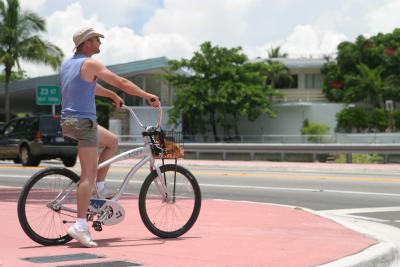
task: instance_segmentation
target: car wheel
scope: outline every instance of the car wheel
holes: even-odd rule
[[[73,157],[64,157],[62,158],[63,164],[67,167],[73,167],[75,165],[77,158],[76,156],[71,156]]]
[[[21,160],[19,158],[15,158],[14,160],[13,158],[13,162],[19,164],[17,163],[21,163]]]
[[[22,146],[20,150],[20,160],[23,166],[38,166],[41,160],[31,155],[29,148],[26,146]]]

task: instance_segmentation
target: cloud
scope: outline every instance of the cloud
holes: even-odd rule
[[[262,57],[267,57],[269,49],[281,46],[281,53],[288,53],[288,57],[321,57],[328,54],[334,54],[338,44],[348,39],[344,34],[327,31],[321,31],[316,26],[310,25],[297,25],[286,39],[271,42],[267,42],[261,45],[253,46],[244,46],[243,49],[246,54],[251,58]]]
[[[115,64],[124,62],[156,57],[167,56],[170,58],[177,58],[190,56],[194,48],[190,43],[181,36],[176,34],[151,34],[144,36],[136,35],[132,30],[128,28],[114,27],[106,31],[106,37],[103,42],[102,51],[99,56],[106,64]]]
[[[113,27],[109,28],[101,21],[97,15],[92,15],[89,17],[85,17],[83,7],[78,3],[72,3],[64,10],[55,12],[47,18],[47,25],[48,33],[42,37],[60,47],[64,51],[66,58],[72,56],[74,45],[72,39],[73,33],[82,26],[91,26],[106,36],[102,40],[101,53],[93,56],[107,65],[120,63],[155,57],[166,56],[170,58],[175,58],[188,57],[196,48],[182,36],[174,33],[168,33],[164,34],[158,33],[153,33],[142,36],[137,34],[131,29],[127,27]],[[27,72],[29,77],[33,77],[41,75],[48,75],[54,73],[51,68],[36,64],[23,62],[23,67]]]
[[[218,1],[210,0],[204,0],[200,6],[196,0],[181,1],[177,0],[165,0],[163,7],[158,8],[154,15],[144,26],[143,34],[159,34],[172,32],[184,38],[197,49],[202,42],[210,40],[215,44],[231,47],[242,46],[244,51],[250,58],[259,57],[265,57],[269,48],[279,46],[291,56],[328,54],[336,52],[336,47],[340,42],[348,39],[344,34],[338,33],[333,30],[323,30],[315,24],[293,24],[284,38],[273,40],[273,36],[280,36],[275,32],[281,28],[276,26],[277,22],[281,20],[275,13],[280,14],[285,11],[285,22],[298,11],[292,9],[288,1],[234,0],[222,0]]]
[[[366,15],[366,19],[368,23],[370,30],[370,34],[376,34],[380,32],[386,33],[391,32],[396,28],[400,27],[400,2],[397,0],[386,0],[377,8],[372,10]]]
[[[46,1],[47,0],[20,0],[20,5],[22,8],[23,9],[28,9],[32,11],[37,12],[43,7]]]
[[[336,52],[336,48],[339,43],[348,39],[343,34],[326,31],[320,31],[317,27],[310,25],[298,25],[288,37],[282,46],[282,50],[288,53],[290,56],[295,57],[312,55],[315,56],[321,56],[325,54],[331,54]]]
[[[161,56],[176,59],[190,57],[194,51],[198,50],[201,43],[209,40],[215,45],[230,47],[242,46],[244,51],[250,58],[267,57],[267,49],[279,46],[292,57],[329,54],[335,52],[338,44],[354,36],[343,31],[343,27],[351,28],[356,20],[350,16],[357,6],[356,2],[341,1],[340,8],[335,8],[335,4],[329,2],[329,8],[324,8],[326,3],[313,0],[300,0],[296,2],[285,0],[275,1],[253,0],[203,0],[200,5],[198,0],[165,0],[161,3],[157,0],[119,0],[113,1],[99,0],[98,4],[92,5],[96,0],[74,1],[59,1],[56,9],[54,0],[36,0],[37,9],[41,3],[45,6],[52,5],[54,10],[47,18],[48,34],[43,37],[54,43],[64,51],[67,57],[71,57],[73,45],[72,35],[75,30],[83,26],[92,26],[107,37],[102,41],[101,53],[95,56],[107,65]],[[374,9],[369,5],[376,0],[364,0],[362,6],[362,13],[367,15],[377,24],[388,8],[393,8],[397,5],[395,0],[386,0],[382,9]],[[145,5],[147,9],[147,17],[142,27],[134,28],[125,24],[130,13],[138,15]],[[43,70],[45,74],[52,73],[50,69],[32,65],[29,69],[29,75],[35,75]],[[299,8],[309,2],[313,1],[312,11],[305,11],[299,14]],[[35,0],[21,0],[28,4]]]
[[[210,40],[220,45],[231,46],[237,46],[252,40],[247,37],[257,31],[249,23],[249,18],[262,12],[251,8],[253,3],[260,1],[242,0],[221,0],[217,1],[211,0],[203,0],[200,5],[197,0],[188,0],[184,1],[174,0],[165,0],[163,7],[158,8],[152,17],[147,21],[143,27],[143,31],[144,35],[151,34],[173,33],[183,36],[191,43],[197,46],[203,42]]]

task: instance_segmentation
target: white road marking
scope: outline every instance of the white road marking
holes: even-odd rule
[[[400,197],[400,194],[394,193],[388,193],[370,192],[358,191],[336,190],[317,189],[311,188],[299,188],[277,187],[257,186],[237,185],[215,184],[204,183],[200,183],[200,187],[219,188],[241,189],[250,190],[258,190],[281,191],[300,191],[304,192],[325,193],[350,194],[371,195],[381,196]],[[17,178],[27,178],[31,175],[22,175],[4,174],[0,174],[0,177],[8,178],[12,177]],[[114,183],[122,183],[122,179],[108,178],[107,181]],[[140,179],[140,181],[135,181],[135,175],[130,181],[130,183],[139,184],[143,182],[143,179]]]
[[[14,178],[28,178],[32,176],[28,174],[26,175],[22,175],[6,174],[0,174],[0,177],[9,178],[13,177]]]
[[[343,215],[359,213],[366,213],[383,212],[387,212],[400,211],[400,206],[394,206],[392,207],[386,207],[364,208],[348,209],[344,209],[328,210],[324,210],[324,212],[327,212],[339,215]]]
[[[353,214],[367,213],[371,213],[371,216],[373,213],[386,212],[399,212],[400,210],[400,206],[396,206],[392,207],[384,207],[366,208],[346,209],[328,210],[318,211],[325,214],[337,215],[344,216],[356,219],[359,219],[371,221],[384,223],[393,222],[400,222],[400,220],[394,220],[380,219],[372,217],[355,215]]]
[[[298,191],[313,192],[330,193],[351,194],[375,195],[382,196],[389,196],[400,197],[400,194],[394,193],[389,193],[369,192],[357,191],[335,190],[316,189],[310,188],[298,188],[276,187],[271,187],[257,186],[235,185],[210,184],[207,184],[201,183],[200,186],[203,187],[227,188],[238,189],[242,189],[263,190],[267,190],[288,191]]]

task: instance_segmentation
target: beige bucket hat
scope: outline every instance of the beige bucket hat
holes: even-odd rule
[[[104,38],[104,35],[97,32],[92,28],[90,27],[83,27],[75,32],[73,35],[73,40],[75,45],[74,50],[81,44],[85,41],[95,36],[97,36],[103,38]]]

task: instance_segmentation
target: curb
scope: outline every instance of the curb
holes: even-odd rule
[[[255,203],[263,205],[270,205],[288,207],[294,209],[299,209],[333,221],[347,228],[377,240],[379,243],[355,254],[331,262],[316,266],[317,267],[395,267],[400,266],[400,229],[389,225],[365,220],[357,219],[346,216],[332,214],[328,212],[318,211],[297,206],[271,203],[262,203],[249,201],[235,200],[213,199],[219,201],[251,203]]]
[[[350,229],[368,236],[379,241],[380,242],[358,253],[326,264],[320,265],[317,267],[377,267],[375,266],[384,267],[394,267],[400,265],[400,229],[392,226],[380,223],[348,217],[341,215],[330,214],[329,212],[310,211],[318,215],[334,221]]]

